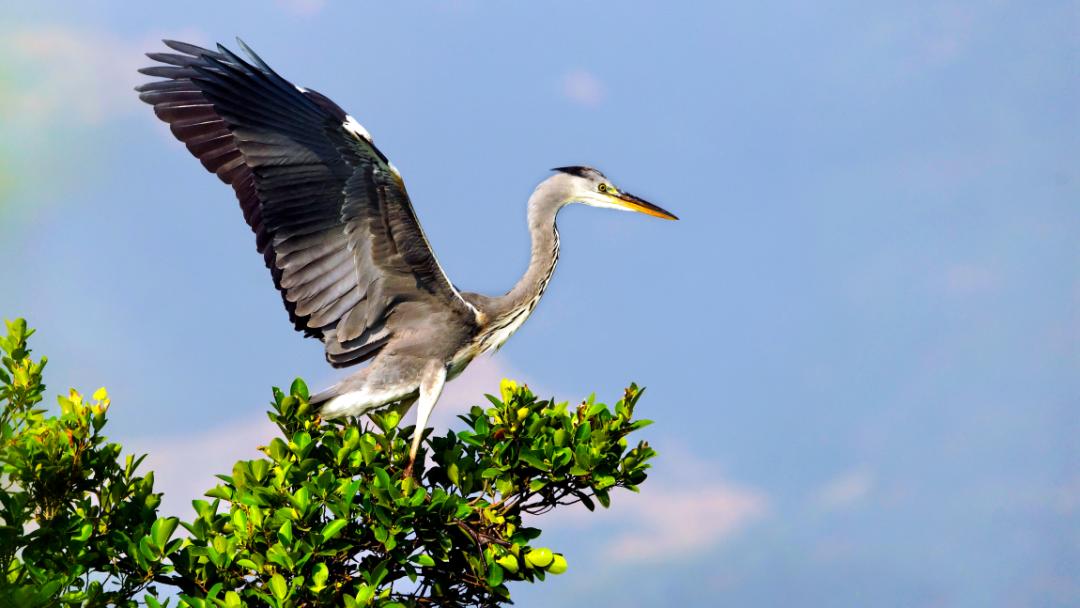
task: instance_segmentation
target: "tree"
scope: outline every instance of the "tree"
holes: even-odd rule
[[[535,543],[542,532],[522,520],[573,503],[609,505],[613,488],[638,489],[655,454],[645,441],[629,447],[628,436],[650,422],[632,417],[642,391],[632,384],[612,409],[590,398],[575,407],[538,398],[526,387],[505,379],[487,408],[476,406],[461,417],[468,430],[424,439],[431,464],[417,471],[417,479],[402,476],[414,427],[398,428],[399,416],[391,410],[366,420],[321,421],[308,401],[308,389],[298,378],[287,393],[275,387],[270,417],[282,434],[260,449],[266,457],[238,462],[204,498],[193,500],[194,517],[189,523],[157,515],[161,495],[153,490],[153,473],[138,474],[142,457],[121,457],[122,447],[102,436],[110,401],[103,388],[87,399],[74,390],[59,399],[60,414],[49,416],[42,407],[44,358],[35,362],[26,343],[32,332],[22,319],[7,323],[0,374],[0,464],[4,465],[0,486],[0,606],[174,605],[195,607],[420,606],[496,605],[510,602],[510,581],[538,582],[567,568],[565,557]]]

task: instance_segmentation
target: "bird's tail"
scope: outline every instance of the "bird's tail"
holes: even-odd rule
[[[341,383],[338,383],[315,394],[310,396],[309,401],[310,405],[321,406],[332,399],[342,394]]]

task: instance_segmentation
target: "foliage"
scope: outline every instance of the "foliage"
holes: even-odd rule
[[[33,361],[26,341],[33,332],[22,319],[7,323],[7,336],[0,339],[3,354],[0,384],[0,463],[3,467],[0,488],[0,606],[77,605],[134,605],[133,597],[170,569],[163,556],[178,549],[181,541],[169,541],[177,520],[156,518],[160,495],[153,492],[153,475],[139,476],[134,473],[141,459],[129,456],[120,463],[121,447],[101,435],[110,401],[102,388],[89,401],[73,390],[68,396],[59,398],[60,416],[47,417],[39,406],[45,389],[41,376],[47,360]]]
[[[426,606],[495,605],[509,602],[511,581],[537,582],[567,569],[565,557],[535,543],[541,530],[527,526],[524,517],[539,515],[561,505],[581,502],[589,509],[610,504],[612,488],[638,489],[655,452],[644,441],[630,447],[626,436],[649,423],[632,417],[641,391],[632,385],[613,409],[589,399],[576,407],[537,398],[529,389],[505,380],[488,408],[474,407],[461,418],[469,430],[424,439],[431,466],[418,465],[416,479],[402,476],[414,427],[398,428],[399,415],[391,409],[366,421],[321,421],[309,402],[305,383],[296,379],[287,394],[276,388],[270,417],[281,433],[262,449],[266,457],[237,463],[203,499],[193,501],[194,519],[188,523],[156,516],[160,495],[153,492],[153,475],[135,476],[140,459],[127,458],[119,465],[121,449],[100,435],[109,401],[103,390],[87,401],[74,392],[60,400],[60,417],[47,417],[36,407],[45,389],[40,375],[45,362],[30,359],[25,322],[9,323],[4,346],[0,459],[4,466],[0,539],[0,605],[134,605],[138,597],[151,607],[176,603],[189,607]],[[180,591],[176,599],[159,599],[167,586]]]

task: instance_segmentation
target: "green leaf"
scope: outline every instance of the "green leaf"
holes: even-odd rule
[[[544,462],[541,457],[531,452],[523,452],[519,456],[520,460],[541,471],[545,471],[550,469],[550,465]]]
[[[88,540],[92,534],[93,530],[93,525],[90,523],[84,523],[80,528],[79,533],[71,538],[78,542],[84,542]]]
[[[259,566],[255,562],[250,559],[246,558],[241,558],[236,561],[237,565],[246,569],[254,571],[259,571]]]
[[[280,574],[276,574],[271,577],[269,584],[270,590],[274,597],[280,601],[285,599],[288,593],[287,585],[284,578]]]
[[[302,512],[306,511],[310,503],[310,491],[305,486],[298,489],[296,492],[289,496],[289,499],[293,506]]]
[[[595,497],[600,504],[606,508],[610,507],[610,498],[609,493],[605,490],[597,490],[595,493]]]
[[[251,473],[256,481],[261,482],[265,477],[270,467],[270,463],[262,459],[251,461]]]
[[[278,531],[277,536],[280,542],[287,547],[292,545],[293,541],[293,536],[292,521],[285,521]]]
[[[431,567],[435,565],[435,561],[430,555],[424,554],[419,554],[413,558],[413,561],[422,566]]]
[[[311,578],[312,582],[312,590],[319,591],[325,588],[329,575],[329,570],[325,563],[317,563],[313,569]]]
[[[368,605],[374,597],[376,589],[368,584],[360,584],[356,590],[356,601],[357,605],[364,606]]]
[[[289,457],[289,451],[286,442],[279,438],[274,438],[269,445],[267,449],[268,455],[276,462],[281,462]]]
[[[300,378],[295,378],[290,387],[290,392],[292,395],[296,395],[300,397],[305,401],[309,399],[309,394],[307,384]]]
[[[392,487],[392,483],[389,475],[387,471],[381,467],[373,467],[373,471],[376,477],[378,487],[382,489],[388,489]]]
[[[482,417],[475,420],[473,428],[476,434],[480,436],[486,435],[490,432],[490,428],[486,417]]]
[[[568,434],[566,430],[562,428],[560,428],[554,431],[552,440],[556,447],[563,447],[567,445]]]
[[[149,536],[144,536],[139,540],[138,549],[139,555],[144,558],[146,564],[150,564],[157,560],[158,556],[151,545],[151,540]],[[144,568],[149,568],[145,564]]]
[[[321,536],[323,543],[337,536],[349,523],[347,519],[335,519],[326,524],[321,531]]]
[[[232,500],[233,492],[229,487],[218,485],[208,491],[203,495],[214,498],[219,498],[225,500]]]
[[[266,556],[268,561],[290,571],[295,568],[295,563],[288,551],[281,543],[276,543],[267,549]]]
[[[151,534],[155,546],[160,549],[164,549],[176,528],[180,520],[175,517],[167,517],[169,518],[158,519],[154,521],[151,527]]]

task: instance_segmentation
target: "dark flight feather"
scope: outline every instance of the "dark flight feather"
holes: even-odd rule
[[[248,60],[219,45],[216,51],[176,41],[164,41],[174,52],[148,53],[158,64],[139,71],[160,79],[137,87],[137,91],[204,167],[232,187],[295,328],[324,342],[328,361],[336,367],[350,366],[376,356],[398,334],[407,335],[409,323],[450,313],[468,326],[476,326],[475,313],[443,274],[422,231],[403,184],[381,152],[369,140],[346,128],[347,113],[323,94],[291,85],[241,42]]]

